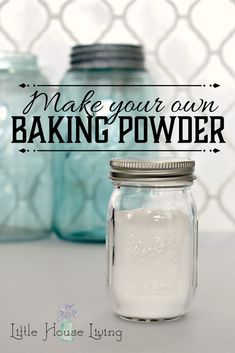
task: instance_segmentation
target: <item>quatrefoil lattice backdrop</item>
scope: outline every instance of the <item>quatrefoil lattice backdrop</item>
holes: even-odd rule
[[[235,94],[235,0],[83,0],[0,0],[0,48],[4,51],[32,52],[38,55],[41,67],[51,82],[58,83],[67,67],[70,47],[76,43],[92,43],[96,42],[117,43],[140,43],[144,45],[148,67],[156,83],[179,84],[218,82],[221,86],[217,90],[205,89],[202,94],[200,89],[186,90],[175,90],[168,88],[159,89],[159,95],[169,102],[174,98],[191,99],[203,98],[216,100],[220,107],[220,114],[225,116],[225,132],[226,144],[220,146],[221,152],[216,154],[204,153],[192,153],[188,156],[196,159],[198,181],[194,189],[200,212],[200,229],[207,231],[235,231]],[[165,148],[176,148],[172,145]]]

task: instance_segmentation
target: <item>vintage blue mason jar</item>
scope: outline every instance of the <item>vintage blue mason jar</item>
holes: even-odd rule
[[[0,56],[0,211],[0,241],[29,240],[47,237],[51,233],[52,213],[52,180],[50,155],[46,153],[34,153],[33,150],[40,146],[36,143],[30,144],[12,143],[12,116],[21,116],[25,106],[31,99],[29,96],[35,91],[34,84],[47,84],[46,79],[39,70],[36,57],[30,54],[10,53],[1,53]],[[38,104],[33,106],[26,119],[28,128],[31,124],[33,115],[42,115],[42,107]],[[21,149],[29,149],[30,152],[22,153],[18,151]],[[30,85],[24,88],[18,86],[23,83]]]
[[[101,143],[89,142],[81,137],[80,143],[66,144],[58,144],[60,149],[65,148],[65,152],[54,153],[54,184],[55,188],[54,217],[54,230],[60,238],[73,241],[100,242],[105,241],[105,229],[107,204],[112,191],[111,184],[107,179],[109,168],[109,161],[113,156],[133,155],[138,152],[124,152],[120,150],[147,149],[151,147],[148,143],[136,145],[131,134],[124,145],[118,144],[117,120],[109,126],[109,143]],[[144,66],[144,57],[142,47],[137,45],[109,44],[96,44],[92,45],[78,45],[72,48],[70,68],[61,83],[61,97],[64,102],[74,101],[79,103],[89,90],[94,90],[95,100],[101,100],[103,107],[100,115],[110,116],[109,107],[112,102],[129,101],[139,102],[149,100],[156,96],[153,87],[149,86],[152,82]],[[67,112],[66,115],[76,115],[81,117],[86,121],[87,114],[83,111],[72,114]],[[81,149],[86,151],[76,151]]]

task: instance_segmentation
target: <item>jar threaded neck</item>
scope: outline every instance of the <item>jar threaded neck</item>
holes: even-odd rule
[[[142,46],[138,45],[116,44],[94,44],[90,45],[77,45],[73,47],[70,58],[71,68],[74,69],[80,68],[91,69],[95,68],[98,69],[107,68],[140,69],[144,69],[144,57],[143,50]]]
[[[12,70],[10,69],[17,70],[32,70],[37,68],[37,57],[34,55],[30,53],[7,52],[2,52],[0,55],[0,70]]]

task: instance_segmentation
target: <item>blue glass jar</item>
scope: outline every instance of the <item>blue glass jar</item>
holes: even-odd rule
[[[88,143],[85,139],[78,144],[69,145],[70,152],[55,154],[54,165],[55,203],[54,216],[54,229],[58,236],[67,240],[93,242],[103,242],[105,238],[106,211],[109,198],[112,191],[111,183],[107,180],[109,169],[109,160],[113,157],[126,155],[131,152],[113,152],[113,150],[125,149],[129,150],[139,148],[144,149],[149,148],[149,144],[141,144],[137,147],[133,140],[133,136],[129,135],[129,140],[123,145],[118,144],[117,121],[109,126],[109,143]],[[144,67],[144,58],[142,47],[134,45],[108,44],[95,44],[93,45],[80,45],[73,47],[71,55],[71,65],[62,82],[61,94],[65,102],[73,100],[79,103],[89,90],[95,90],[95,100],[101,100],[103,107],[100,115],[110,116],[108,108],[113,101],[118,102],[131,100],[135,102],[148,100],[156,96],[152,87],[142,86],[152,83],[150,78]],[[88,118],[84,112],[72,114],[81,116],[84,120]],[[85,152],[73,152],[72,149],[89,150]],[[137,153],[132,151],[131,156]],[[68,149],[68,143],[64,148]],[[64,147],[60,144],[59,149]],[[129,85],[137,85],[132,87]]]
[[[7,53],[1,53],[0,56],[0,211],[0,241],[29,240],[47,237],[51,232],[52,210],[52,191],[51,159],[49,155],[44,153],[21,153],[18,149],[27,148],[31,150],[39,146],[35,144],[24,145],[17,143],[11,143],[12,137],[12,115],[22,115],[22,110],[29,101],[29,97],[33,92],[32,84],[43,84],[47,83],[45,77],[41,74],[37,65],[37,60],[35,56],[29,54]],[[35,105],[26,120],[30,123],[30,116],[37,115],[42,115],[41,106]],[[29,84],[31,87],[22,88],[18,86],[23,83]]]

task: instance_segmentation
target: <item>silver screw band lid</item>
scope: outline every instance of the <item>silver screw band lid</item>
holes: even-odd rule
[[[157,182],[172,182],[191,183],[195,179],[194,175],[195,163],[193,160],[187,159],[171,158],[173,159],[154,159],[142,157],[126,157],[124,158],[115,158],[110,161],[111,170],[110,177],[113,181],[142,181],[142,182],[151,180]]]

